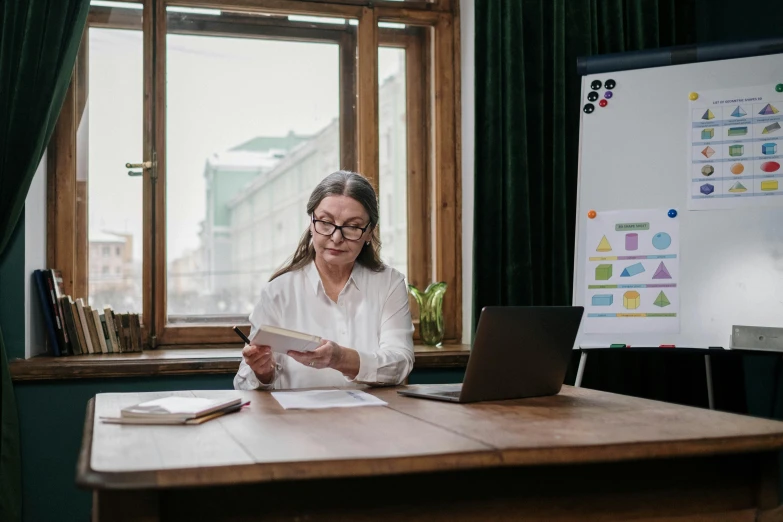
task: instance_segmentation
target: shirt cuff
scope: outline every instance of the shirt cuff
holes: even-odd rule
[[[238,385],[237,388],[247,390],[269,390],[274,389],[274,385],[278,374],[279,365],[276,366],[275,376],[269,384],[264,384],[260,382],[255,373],[250,366],[245,363],[244,358],[240,368],[238,371],[236,380]]]
[[[367,353],[357,350],[359,357],[359,371],[354,379],[347,379],[350,381],[357,381],[369,383],[377,382],[378,363],[376,354]]]

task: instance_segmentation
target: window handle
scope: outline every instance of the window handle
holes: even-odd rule
[[[129,169],[152,169],[155,164],[151,161],[147,161],[140,163],[126,163],[125,167]],[[128,171],[129,176],[143,176],[143,170],[141,171]],[[154,175],[154,169],[153,172]]]

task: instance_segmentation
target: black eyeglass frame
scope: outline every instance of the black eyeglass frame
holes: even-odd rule
[[[370,222],[364,227],[360,227],[353,225],[345,225],[339,226],[334,223],[328,221],[315,219],[315,215],[311,215],[311,222],[313,223],[316,233],[323,236],[330,237],[338,230],[345,241],[361,241],[366,230],[372,226],[372,222]],[[343,232],[343,228],[362,230],[361,233],[357,239],[351,239],[345,236]],[[331,233],[327,234],[318,231],[316,224],[320,222],[334,227]]]

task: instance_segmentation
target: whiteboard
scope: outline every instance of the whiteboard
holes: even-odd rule
[[[783,202],[760,201],[758,205],[726,210],[688,210],[688,164],[691,148],[687,136],[690,131],[689,93],[719,89],[730,89],[783,83],[783,54],[770,55],[595,74],[583,76],[581,111],[594,80],[615,80],[613,95],[604,108],[596,102],[593,114],[581,113],[573,304],[586,305],[586,225],[588,210],[677,209],[680,229],[680,324],[678,333],[653,333],[601,334],[580,332],[575,345],[586,348],[621,343],[636,347],[656,347],[663,344],[691,348],[730,347],[731,325],[783,326]]]

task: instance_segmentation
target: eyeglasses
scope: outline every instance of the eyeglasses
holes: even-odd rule
[[[356,241],[360,240],[365,232],[370,226],[370,223],[364,227],[350,226],[339,226],[331,222],[315,219],[313,215],[312,220],[315,231],[320,234],[326,236],[332,236],[336,230],[339,230],[342,236],[345,240]]]

